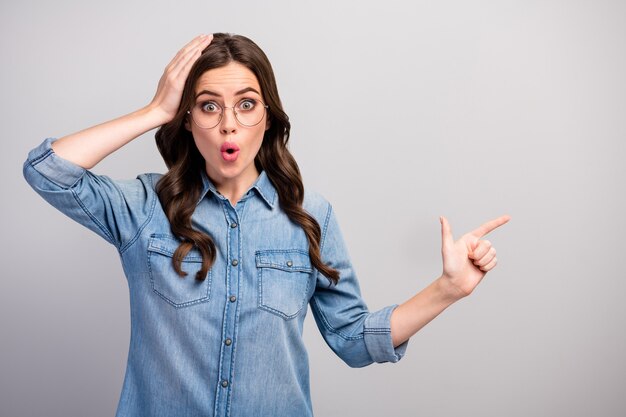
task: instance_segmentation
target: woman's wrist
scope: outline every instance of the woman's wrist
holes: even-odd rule
[[[141,116],[147,118],[149,121],[149,125],[154,127],[151,129],[157,128],[167,123],[172,120],[172,117],[163,111],[160,107],[150,103],[137,111],[136,113]]]
[[[441,298],[453,303],[467,296],[467,294],[465,294],[457,287],[453,285],[451,281],[443,274],[435,280],[435,287]]]

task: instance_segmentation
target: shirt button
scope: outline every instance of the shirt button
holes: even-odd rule
[[[226,338],[228,339],[225,339],[224,343],[226,344],[224,345],[230,346],[232,344],[232,340],[230,338]]]
[[[223,380],[221,383],[221,386],[225,388],[226,387],[228,387],[228,382],[227,380]]]
[[[236,228],[237,227],[237,223],[234,222],[230,224],[231,229],[232,228]]]
[[[236,297],[235,295],[231,295],[229,298],[230,302],[235,302],[237,298]]]
[[[292,261],[287,261],[286,263],[288,267],[292,267],[293,263]]]
[[[239,260],[235,259],[233,260],[232,260],[231,264],[233,265],[231,266],[236,266],[238,265],[238,261]]]

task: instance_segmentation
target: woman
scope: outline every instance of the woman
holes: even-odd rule
[[[131,309],[131,341],[125,378],[117,416],[251,416],[312,416],[309,388],[308,361],[301,335],[308,302],[318,326],[328,345],[350,366],[361,367],[376,362],[396,362],[403,356],[409,338],[450,304],[471,293],[484,275],[496,265],[495,249],[482,236],[510,220],[507,215],[491,221],[454,242],[447,220],[441,217],[443,275],[405,303],[370,313],[361,297],[359,287],[331,205],[318,194],[304,190],[297,164],[286,147],[291,126],[280,102],[271,65],[257,45],[245,37],[219,34],[197,37],[180,50],[166,68],[152,101],[144,108],[114,120],[56,140],[49,138],[30,152],[24,167],[25,178],[38,193],[64,213],[99,234],[117,247],[129,285]],[[155,139],[168,168],[166,175],[143,174],[131,181],[117,181],[89,172],[99,161],[143,133],[160,126]]]

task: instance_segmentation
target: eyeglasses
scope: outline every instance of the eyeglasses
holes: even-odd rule
[[[246,98],[241,100],[233,107],[222,106],[218,103],[213,101],[199,102],[193,108],[187,112],[191,117],[193,122],[199,127],[203,129],[210,129],[216,127],[221,121],[223,117],[225,109],[232,109],[237,122],[243,126],[250,127],[257,125],[262,121],[269,106],[257,99]]]

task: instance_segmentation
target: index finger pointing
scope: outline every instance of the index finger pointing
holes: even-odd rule
[[[508,222],[512,218],[508,215],[504,215],[502,216],[487,222],[482,225],[470,233],[472,235],[478,238],[482,237],[489,233],[498,227],[503,225]]]

